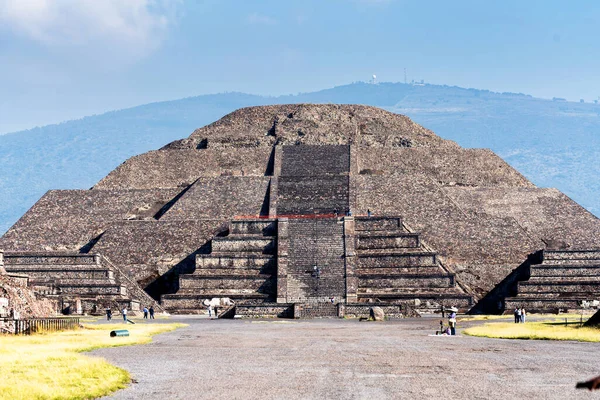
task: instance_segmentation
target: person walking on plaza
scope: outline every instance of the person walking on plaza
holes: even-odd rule
[[[526,315],[525,309],[522,306],[520,310],[521,318],[521,323],[525,323]]]
[[[514,311],[514,321],[515,323],[519,323],[520,321],[519,309],[517,306]]]
[[[143,317],[144,319],[148,319],[148,313],[149,311],[147,307],[144,307],[143,310]]]
[[[149,310],[150,318],[151,319],[155,319],[154,314],[155,312],[152,304]]]
[[[125,306],[122,311],[122,314],[124,322],[127,323],[127,309]]]
[[[111,321],[112,317],[112,311],[109,306],[106,310],[106,313],[107,321]]]
[[[449,315],[448,319],[450,330],[450,334],[452,335],[456,335],[456,312],[459,310],[453,306],[452,308],[450,308],[451,313]]]

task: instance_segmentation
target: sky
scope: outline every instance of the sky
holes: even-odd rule
[[[520,92],[544,98],[563,97],[574,101],[599,99],[600,31],[600,1],[510,0],[497,1],[463,0],[263,0],[0,0],[0,134],[143,104],[204,94],[234,91],[268,95],[289,94],[312,91],[369,79],[375,73],[379,81],[403,83],[405,68],[408,79],[498,91]]]

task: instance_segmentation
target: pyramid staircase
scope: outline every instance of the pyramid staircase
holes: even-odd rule
[[[57,298],[64,313],[100,314],[108,307],[115,309],[127,308],[134,311],[139,310],[140,300],[148,301],[149,297],[142,299],[132,299],[125,285],[118,281],[116,274],[112,267],[104,264],[101,256],[75,253],[35,253],[9,252],[4,254],[4,268],[10,273],[25,275],[29,277],[28,285],[36,292],[43,295]]]
[[[410,232],[405,227],[399,217],[355,217],[356,240],[355,244],[357,259],[356,274],[358,278],[357,298],[359,303],[377,302],[392,304],[409,304],[420,311],[438,311],[442,305],[447,307],[454,306],[462,310],[468,310],[473,304],[473,298],[456,285],[455,276],[444,269],[435,252],[429,251],[422,245],[419,234]]]
[[[179,278],[179,289],[176,294],[162,295],[162,305],[171,313],[204,313],[206,308],[202,303],[204,299],[219,298],[228,298],[234,301],[236,305],[257,305],[275,302],[276,292],[277,221],[272,219],[255,219],[253,220],[235,220],[231,222],[225,236],[215,236],[211,241],[211,252],[207,254],[198,254],[196,258],[196,268],[192,274],[181,274]]]
[[[516,307],[523,307],[527,310],[534,312],[555,311],[559,309],[566,310],[579,310],[583,305],[597,308],[600,303],[600,250],[570,250],[556,251],[544,250],[542,264],[535,264],[530,266],[529,280],[517,282],[517,296],[505,298],[505,311],[509,312]]]

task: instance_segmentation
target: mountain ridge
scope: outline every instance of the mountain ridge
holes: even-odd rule
[[[195,130],[239,108],[258,105],[292,103],[356,103],[376,106],[407,116],[445,139],[453,140],[464,147],[482,147],[492,149],[540,187],[557,187],[596,215],[600,214],[600,184],[593,181],[600,172],[600,167],[594,162],[600,155],[600,105],[547,100],[516,93],[502,93],[440,85],[413,86],[400,83],[354,83],[320,91],[273,97],[253,95],[236,92],[190,97],[178,100],[151,103],[24,131],[0,135],[0,233],[4,232],[48,189],[89,188],[110,171],[131,156],[161,147],[172,141],[187,137]]]

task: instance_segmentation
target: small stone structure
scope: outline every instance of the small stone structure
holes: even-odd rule
[[[557,190],[538,188],[488,149],[464,149],[397,114],[368,106],[300,104],[244,108],[192,133],[189,137],[125,161],[90,190],[55,190],[45,194],[0,240],[8,258],[7,271],[27,274],[40,291],[80,303],[83,313],[104,302],[158,302],[172,312],[190,313],[205,312],[202,299],[229,296],[236,304],[226,315],[332,316],[368,314],[369,306],[380,306],[387,315],[438,310],[443,306],[457,306],[462,310],[501,312],[517,303],[534,310],[576,307],[582,301],[592,304],[600,299],[596,260],[580,261],[578,254],[600,249],[600,220]],[[91,270],[58,260],[58,253],[86,261],[101,253],[101,262]],[[550,267],[557,250],[574,255],[573,261]],[[25,253],[45,261],[30,266],[15,261]],[[524,263],[542,249],[546,257],[540,266]]]

